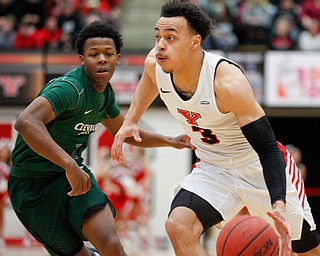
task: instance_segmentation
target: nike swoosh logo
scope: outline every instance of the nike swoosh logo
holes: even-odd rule
[[[93,109],[86,111],[84,113],[85,115],[90,113],[92,110]]]
[[[162,89],[164,88],[160,88],[160,91],[163,93],[171,93],[171,91],[165,90]]]

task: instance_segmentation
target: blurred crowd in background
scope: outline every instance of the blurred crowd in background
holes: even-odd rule
[[[269,0],[243,0],[245,1],[229,0],[224,1],[216,0],[198,0],[197,2],[206,10],[215,23],[215,30],[211,36],[205,42],[205,47],[210,48],[216,48],[224,50],[233,50],[239,45],[252,45],[256,44],[265,46],[265,49],[274,50],[320,50],[320,0]]]
[[[120,0],[0,0],[0,50],[27,50],[46,49],[50,51],[61,51],[68,52],[73,51],[75,38],[81,29],[88,23],[94,20],[105,20],[119,29],[120,7]]]
[[[215,29],[210,37],[204,41],[204,48],[208,50],[215,49],[228,51],[237,50],[239,46],[256,45],[262,46],[267,50],[320,50],[320,0],[208,0],[189,0],[201,6],[213,20]],[[121,31],[121,17],[127,13],[122,12],[121,6],[124,1],[118,0],[0,0],[0,51],[13,50],[40,50],[72,52],[75,38],[83,26],[97,19],[109,22]]]

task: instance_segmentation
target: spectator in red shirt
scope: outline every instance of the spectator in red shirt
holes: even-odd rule
[[[301,15],[300,19],[303,26],[306,30],[311,26],[313,26],[313,22],[316,22],[320,24],[320,0],[302,0],[301,5]]]
[[[102,20],[109,23],[118,29],[120,29],[120,18],[121,12],[119,7],[121,3],[121,0],[109,0],[91,1],[85,0],[83,1],[82,1],[78,8],[80,13],[83,18],[84,19],[85,19],[91,14],[95,14],[99,16]]]
[[[37,40],[37,28],[34,23],[31,22],[28,17],[29,17],[27,13],[22,19],[18,26],[14,43],[14,48],[17,50],[28,50],[41,49],[42,46],[40,41]]]
[[[296,42],[297,42],[296,38],[291,35],[290,32],[292,28],[291,23],[289,19],[285,17],[281,17],[276,20],[274,29],[271,34],[270,39],[269,45],[269,49],[274,50],[294,50],[296,46]]]
[[[54,51],[59,49],[59,44],[61,39],[62,31],[58,26],[57,18],[52,16],[46,18],[45,22],[44,27],[37,32],[37,37],[40,42],[41,42],[42,48],[46,46],[46,49],[50,51]]]

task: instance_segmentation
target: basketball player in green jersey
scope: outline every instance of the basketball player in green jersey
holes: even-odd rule
[[[99,255],[94,252],[90,252],[83,241],[89,240],[103,256],[115,256],[126,255],[116,233],[114,220],[115,210],[108,198],[101,190],[91,172],[83,163],[82,152],[87,147],[89,135],[95,131],[100,122],[114,135],[122,125],[123,117],[115,101],[115,94],[109,82],[120,60],[120,51],[123,45],[122,37],[114,27],[102,22],[95,21],[84,28],[78,36],[76,46],[81,66],[58,78],[51,80],[42,90],[39,95],[19,116],[15,124],[15,128],[19,133],[12,155],[13,164],[8,182],[10,199],[17,216],[30,233],[46,248],[50,255],[69,256],[80,256]],[[126,142],[144,147],[164,147],[168,146],[180,149],[189,146],[188,137],[184,135],[173,138],[151,133],[144,131],[142,134],[143,142],[138,143],[131,139]]]

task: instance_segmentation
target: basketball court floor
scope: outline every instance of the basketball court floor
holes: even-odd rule
[[[0,256],[49,256],[45,249],[43,248],[41,244],[34,240],[31,236],[27,236],[24,240],[18,239],[5,239],[6,244],[1,246],[0,251]],[[169,243],[164,246],[164,244],[157,246],[153,245],[145,246],[140,246],[134,241],[128,242],[130,241],[122,241],[124,247],[128,255],[129,256],[174,256],[173,250],[169,247]],[[89,247],[93,247],[90,243],[85,244]]]
[[[0,250],[0,256],[49,256],[49,254],[43,249],[39,247],[26,248],[16,247],[11,247],[12,246]],[[173,251],[160,249],[150,248],[146,249],[142,248],[139,250],[127,250],[127,252],[128,256],[174,256],[174,255]],[[211,252],[210,256],[215,256],[215,252]]]
[[[0,251],[0,256],[49,256],[49,255],[41,246],[37,245],[38,246],[34,246],[27,248],[26,248],[22,246],[6,246],[5,248],[1,248]],[[166,249],[162,248],[146,247],[148,248],[126,248],[126,253],[127,251],[128,256],[174,256],[174,252],[169,248]],[[216,254],[212,250],[210,253],[209,251],[209,256],[216,256]]]
[[[0,255],[3,256],[48,256],[49,254],[45,252],[42,248],[27,248],[29,249],[21,248],[9,247],[1,250]],[[169,252],[161,250],[157,250],[153,249],[154,250],[147,249],[149,250],[143,251],[144,250],[132,252],[127,250],[128,256],[172,256],[175,254],[170,254]]]
[[[124,241],[123,244],[128,256],[175,256],[170,244],[168,242],[164,247],[163,243],[161,246],[152,245],[146,246],[141,247],[131,242],[131,243]],[[22,243],[18,244],[9,244],[0,248],[0,256],[50,256],[41,245],[34,241],[33,240],[32,245],[26,246]],[[215,237],[210,237],[210,244],[207,249],[209,256],[216,256],[215,251]]]
[[[172,248],[169,242],[156,245],[157,244],[149,244],[151,245],[141,247],[133,242],[123,241],[123,245],[128,255],[129,256],[175,256]],[[10,243],[0,248],[0,256],[50,256],[41,245],[37,241],[33,241],[26,246],[22,243]],[[216,233],[213,233],[209,238],[207,249],[209,256],[216,256],[215,247]]]
[[[0,241],[0,256],[50,256],[43,247],[28,234],[13,212],[12,208],[8,206],[5,212],[5,224],[4,241]],[[153,238],[153,234],[148,234],[147,236],[150,241],[146,242],[136,241],[139,240],[135,230],[132,230],[130,236],[129,234],[130,239],[121,239],[123,245],[128,256],[175,256],[171,245],[167,237],[161,238]],[[215,251],[215,244],[218,233],[215,227],[207,240],[206,245],[209,256],[216,256]]]

